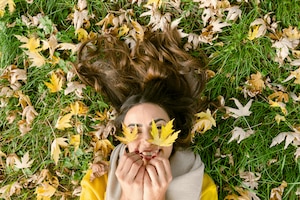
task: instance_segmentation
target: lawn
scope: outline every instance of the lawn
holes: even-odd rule
[[[78,199],[81,191],[80,182],[85,172],[93,162],[107,160],[110,152],[117,141],[113,134],[112,120],[114,119],[114,110],[103,96],[81,82],[74,71],[72,63],[76,61],[76,53],[81,43],[107,32],[114,34],[122,40],[136,40],[142,38],[143,28],[147,27],[155,31],[164,30],[164,25],[169,24],[180,31],[184,49],[194,56],[206,55],[209,61],[207,72],[210,77],[203,95],[208,102],[208,108],[201,113],[197,119],[198,125],[193,141],[192,149],[200,155],[206,166],[205,170],[214,180],[218,187],[219,199],[290,199],[300,199],[300,11],[300,0],[294,0],[133,0],[129,1],[121,0],[108,1],[98,0],[59,0],[53,1],[39,0],[0,0],[0,199]]]

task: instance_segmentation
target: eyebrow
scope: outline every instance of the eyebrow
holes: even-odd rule
[[[128,125],[128,127],[137,126],[138,127],[142,127],[142,124],[136,124],[132,123]],[[162,121],[166,122],[166,120],[161,118],[157,118],[159,119],[155,119],[154,122],[156,123],[160,121]],[[152,125],[152,121],[148,124],[151,126]]]

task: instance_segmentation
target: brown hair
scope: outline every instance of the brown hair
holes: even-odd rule
[[[78,61],[75,65],[76,70],[81,80],[106,96],[119,114],[115,122],[118,129],[128,110],[135,105],[141,103],[155,103],[164,109],[169,115],[171,119],[175,118],[174,122],[175,128],[181,130],[179,138],[176,142],[178,146],[186,146],[190,141],[190,131],[193,121],[193,115],[201,109],[201,105],[200,96],[206,82],[206,74],[204,69],[206,65],[206,59],[198,59],[192,56],[184,50],[181,45],[181,39],[177,30],[169,30],[165,32],[145,32],[145,37],[143,41],[137,41],[134,47],[127,44],[123,41],[111,35],[101,35],[97,39],[84,43],[81,47],[78,54]]]

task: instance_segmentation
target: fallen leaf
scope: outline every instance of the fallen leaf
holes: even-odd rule
[[[173,132],[175,131],[173,128],[173,123],[174,119],[172,120],[171,120],[164,126],[163,124],[161,127],[161,131],[159,131],[154,121],[152,121],[152,125],[151,134],[153,138],[154,139],[149,139],[148,141],[153,144],[159,146],[170,146],[174,143],[178,136],[179,131]]]
[[[34,53],[32,52],[37,52],[41,51],[40,46],[40,39],[38,38],[32,37],[28,38],[24,36],[15,35],[15,38],[16,36],[18,40],[24,43],[25,43],[20,46],[21,48],[25,48],[28,49],[29,52]]]
[[[300,147],[298,147],[295,152],[295,154],[294,152],[295,157],[296,162],[300,156]]]
[[[19,169],[21,169],[30,168],[34,160],[30,160],[29,162],[29,152],[26,152],[22,158],[21,157],[21,161],[18,159],[15,160],[15,167]]]
[[[73,126],[70,124],[70,120],[73,114],[71,113],[65,115],[64,116],[60,116],[58,119],[56,124],[55,127],[56,128],[60,130],[63,130],[67,128],[71,128]]]
[[[138,136],[138,129],[136,125],[133,129],[132,129],[128,127],[124,124],[122,124],[122,130],[123,130],[122,132],[124,137],[116,136],[115,137],[121,142],[125,144],[127,144],[135,140]]]
[[[298,69],[292,72],[291,73],[283,82],[286,82],[290,80],[295,78],[294,83],[299,84],[300,84],[300,66]]]
[[[76,96],[80,98],[83,98],[82,94],[83,92],[82,90],[86,88],[86,85],[80,83],[76,81],[75,82],[71,82],[67,83],[67,87],[64,92],[65,95],[67,95],[73,92],[75,92]]]
[[[4,15],[6,6],[8,5],[10,14],[12,14],[15,10],[16,5],[15,4],[13,0],[0,0],[0,17],[3,17]]]
[[[7,199],[11,199],[11,196],[15,194],[18,195],[20,194],[22,187],[22,185],[21,184],[17,182],[13,182],[13,183],[6,185],[0,188],[0,198]]]
[[[249,111],[249,110],[252,104],[253,99],[250,99],[248,103],[244,106],[240,103],[238,99],[234,98],[231,98],[235,103],[238,108],[238,109],[233,108],[225,106],[225,108],[229,114],[231,116],[235,118],[241,117],[244,116],[251,116],[249,115],[253,112]]]
[[[70,104],[71,112],[71,114],[81,116],[85,116],[87,113],[89,109],[84,103],[80,101],[76,101],[76,102]]]
[[[160,8],[163,2],[163,0],[148,0],[146,5],[150,5],[153,4],[153,7],[156,8]]]
[[[202,112],[198,113],[195,115],[197,118],[195,123],[193,127],[191,132],[194,134],[196,132],[198,132],[202,134],[206,132],[206,131],[211,129],[213,127],[211,126],[216,126],[216,122],[214,118],[212,117],[211,112],[208,108],[206,112]]]
[[[251,130],[247,130],[246,133],[242,128],[238,127],[234,127],[234,129],[232,131],[232,136],[228,142],[229,143],[233,141],[233,140],[237,140],[237,143],[239,143],[243,140],[247,138],[251,135],[255,133],[254,131],[250,129]]]
[[[285,144],[284,149],[285,149],[294,141],[298,141],[299,143],[300,139],[300,132],[296,129],[294,129],[294,132],[283,132],[279,134],[274,138],[273,139],[271,144],[270,147],[272,147],[283,142],[285,139]]]
[[[38,114],[35,110],[36,109],[32,106],[29,105],[25,107],[22,113],[22,118],[23,120],[26,119],[26,123],[30,125]]]
[[[258,181],[261,177],[261,174],[260,173],[256,173],[250,172],[249,171],[245,172],[240,171],[239,174],[240,178],[244,179],[242,183],[244,185],[251,189],[258,189]]]
[[[46,62],[46,60],[40,53],[36,52],[25,52],[31,62],[31,66],[30,64],[31,68],[33,66],[39,67],[43,66]]]
[[[50,83],[48,82],[44,82],[47,87],[49,88],[51,93],[54,93],[59,91],[62,90],[62,79],[58,78],[55,72],[52,72],[51,75]]]
[[[45,182],[40,185],[42,186],[38,186],[36,189],[35,194],[37,194],[37,200],[50,200],[53,195],[55,194],[56,190],[56,188],[49,184],[50,183]]]
[[[269,200],[281,200],[282,198],[282,197],[284,190],[287,186],[287,182],[283,181],[279,187],[275,188],[274,187],[271,191],[270,198]]]
[[[109,157],[108,156],[114,148],[114,147],[108,139],[102,139],[98,140],[98,138],[96,142],[94,145],[94,152],[96,152],[100,151],[100,154],[105,158]]]
[[[72,135],[70,139],[70,143],[69,144],[74,146],[75,147],[74,151],[76,152],[79,147],[80,143],[80,135],[78,134],[76,135]]]
[[[249,88],[251,95],[249,96],[254,96],[258,94],[261,94],[262,92],[265,88],[266,87],[264,82],[262,78],[263,78],[260,72],[255,73],[257,74],[251,74],[251,78],[247,80],[246,84],[248,85],[248,90]]]
[[[61,152],[60,147],[67,147],[68,145],[69,144],[65,142],[69,139],[64,138],[60,138],[62,137],[58,138],[54,139],[54,140],[51,145],[51,156],[57,166],[57,164],[59,159],[59,155]]]
[[[278,114],[276,114],[275,119],[276,123],[277,121],[278,126],[281,121],[285,121],[286,120],[285,117]]]
[[[287,103],[289,100],[289,96],[288,94],[281,91],[277,91],[279,92],[275,92],[267,97],[269,98],[267,99],[271,100],[276,99],[276,102],[283,102]]]
[[[282,102],[278,102],[270,100],[269,101],[270,107],[279,107],[284,115],[287,115],[288,113],[287,109],[286,108],[286,104],[285,104]]]

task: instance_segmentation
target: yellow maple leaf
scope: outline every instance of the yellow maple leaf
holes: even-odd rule
[[[117,139],[121,142],[125,144],[127,144],[135,140],[138,136],[138,130],[136,125],[132,130],[124,124],[122,124],[122,130],[123,130],[122,132],[124,136],[125,137],[116,136]]]
[[[119,28],[118,29],[118,33],[117,37],[119,37],[119,38],[128,34],[129,30],[129,29],[125,23],[124,25],[123,25]]]
[[[271,107],[279,107],[284,115],[287,115],[288,113],[287,109],[286,108],[286,104],[285,104],[281,102],[279,102],[273,101],[269,99],[270,108]]]
[[[99,150],[101,154],[105,159],[107,157],[114,148],[114,147],[108,139],[101,139],[103,140],[99,140],[95,143],[94,148],[94,153],[98,152]]]
[[[70,104],[71,112],[74,115],[86,115],[88,111],[88,107],[82,102],[81,101],[77,101],[75,102]]]
[[[59,157],[59,155],[61,152],[60,147],[67,147],[68,145],[68,143],[66,143],[67,139],[65,138],[58,138],[54,139],[54,140],[51,145],[51,156],[53,160],[54,160],[56,165],[57,165]]]
[[[72,135],[70,139],[70,145],[73,145],[75,148],[74,152],[75,151],[77,151],[78,147],[79,149],[80,141],[80,135],[78,134],[76,135]]]
[[[163,0],[148,0],[147,4],[146,5],[154,4],[152,5],[157,8],[157,7],[160,8],[162,4]]]
[[[16,6],[13,0],[0,0],[0,17],[3,17],[5,12],[5,9],[8,4],[9,7],[9,12],[12,13],[15,11],[15,6]]]
[[[135,36],[137,40],[143,41],[144,37],[144,32],[143,28],[137,21],[131,20],[131,23],[135,31]]]
[[[58,119],[56,124],[55,127],[56,128],[60,130],[64,130],[64,129],[72,127],[71,123],[70,125],[70,120],[73,114],[71,113],[67,114],[63,116],[60,116]]]
[[[50,84],[49,82],[44,82],[47,87],[49,88],[51,93],[54,93],[59,91],[62,90],[62,79],[58,78],[56,74],[53,72],[52,72],[50,80]]]
[[[50,183],[45,182],[40,185],[42,186],[37,187],[35,192],[37,195],[37,200],[50,200],[52,196],[53,196],[56,191],[56,188],[49,184]]]
[[[87,41],[88,37],[88,33],[85,29],[81,28],[77,29],[79,30],[76,30],[75,34],[77,35],[78,41],[82,42]]]
[[[249,40],[253,40],[258,37],[259,27],[261,26],[258,25],[254,25],[256,26],[251,27],[248,33],[248,38]]]
[[[181,131],[173,132],[175,131],[173,128],[173,123],[174,119],[172,120],[170,120],[164,127],[162,124],[161,131],[159,131],[154,121],[152,121],[152,127],[151,134],[153,138],[148,140],[149,142],[155,145],[162,146],[171,146],[175,141],[178,137],[178,133]]]
[[[196,132],[198,132],[202,134],[206,132],[206,131],[211,129],[213,127],[211,126],[216,126],[216,122],[214,118],[212,117],[211,112],[208,108],[206,112],[201,112],[196,114],[195,116],[197,117],[196,122],[191,132],[194,134]]]

